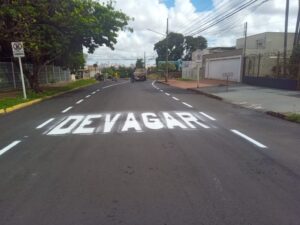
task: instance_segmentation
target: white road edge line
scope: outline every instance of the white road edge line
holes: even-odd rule
[[[54,120],[54,118],[50,118],[50,119],[46,121],[37,127],[35,128],[37,129],[41,129],[42,128]]]
[[[170,94],[168,93],[164,93],[168,96],[170,96]]]
[[[174,100],[179,101],[179,99],[175,97],[172,97]]]
[[[266,148],[268,147],[259,142],[240,132],[237,130],[232,129],[231,131],[241,137],[247,140],[252,143],[261,148]]]
[[[203,112],[201,112],[199,113],[211,120],[213,121],[217,120],[215,118]]]
[[[182,104],[183,104],[189,107],[189,108],[193,108],[194,107],[185,102],[182,102]]]
[[[110,87],[124,84],[129,83],[129,81],[125,81],[127,82],[124,82],[116,84],[106,86],[101,89],[104,89],[109,88]]]
[[[85,100],[82,99],[78,101],[77,100],[76,104],[79,104]]]
[[[88,95],[84,98],[88,98],[92,96],[91,95]]]
[[[2,155],[9,150],[14,147],[22,141],[19,140],[17,140],[13,142],[7,146],[0,150],[0,157]]]
[[[70,107],[69,107],[62,111],[62,113],[65,113],[73,108],[72,106]]]

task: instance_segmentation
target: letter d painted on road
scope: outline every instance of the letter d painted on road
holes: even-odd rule
[[[83,120],[84,116],[71,116],[69,117],[53,129],[47,134],[49,135],[61,135],[71,133],[74,128]]]

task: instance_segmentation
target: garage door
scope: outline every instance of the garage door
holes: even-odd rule
[[[241,80],[241,58],[239,55],[238,57],[224,58],[212,59],[208,59],[206,63],[205,74],[205,78],[211,79],[226,80],[227,76],[227,74],[230,81],[240,82]]]

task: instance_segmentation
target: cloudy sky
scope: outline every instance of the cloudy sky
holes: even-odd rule
[[[169,18],[170,31],[182,33],[185,35],[192,35],[196,36],[201,35],[208,39],[208,47],[225,46],[234,46],[236,39],[242,37],[243,33],[244,22],[248,22],[248,35],[270,31],[279,32],[284,32],[285,0],[257,0],[256,3],[243,10],[226,20],[208,29],[204,30],[208,26],[239,6],[255,0],[115,0],[115,8],[134,18],[128,25],[134,29],[134,33],[126,32],[119,32],[118,42],[115,46],[115,50],[113,51],[105,47],[98,48],[93,55],[89,55],[87,63],[92,64],[96,63],[100,64],[104,63],[112,65],[117,64],[129,65],[136,62],[136,58],[142,58],[145,51],[147,60],[147,65],[152,65],[156,56],[154,49],[153,51],[154,44],[164,37],[158,33],[166,33],[166,20]],[[290,0],[289,32],[294,32],[298,7],[298,0]],[[147,30],[149,29],[158,32],[157,33]],[[104,0],[99,1],[106,2]]]

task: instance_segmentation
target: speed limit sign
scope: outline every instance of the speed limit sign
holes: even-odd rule
[[[23,42],[13,42],[11,43],[14,57],[25,57],[24,49],[23,44]]]
[[[23,72],[22,62],[21,57],[25,57],[24,49],[23,44],[23,42],[13,42],[11,43],[12,47],[13,54],[15,58],[18,58],[20,70],[21,79],[22,83],[22,87],[23,91],[24,99],[27,99],[26,89],[25,84]]]

